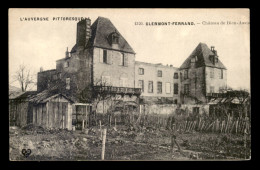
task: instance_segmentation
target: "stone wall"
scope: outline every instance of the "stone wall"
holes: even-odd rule
[[[155,114],[168,115],[174,113],[178,106],[177,104],[160,104],[162,105],[156,104],[149,105],[145,104],[147,105],[141,105],[140,108],[140,112],[146,114]],[[193,108],[195,107],[199,107],[199,114],[202,115],[204,114],[209,115],[209,105],[190,105],[182,104],[184,105],[180,105],[180,108],[184,110],[187,113],[192,114],[193,112]]]
[[[138,100],[137,102],[138,99],[137,96],[133,95],[134,96],[124,95],[126,96],[117,95],[107,100],[104,100],[104,103],[103,100],[98,102],[98,106],[97,103],[97,101],[94,101],[92,110],[96,110],[96,113],[107,113],[109,109],[112,109],[110,108],[117,106],[113,103],[115,103],[115,101],[119,101],[120,100],[125,102],[129,101],[136,102],[137,104]],[[97,104],[97,108],[96,106]],[[104,112],[103,110],[104,108]]]
[[[206,77],[206,93],[210,93],[210,87],[213,86],[214,88],[214,93],[219,93],[219,89],[221,88],[225,88],[227,85],[227,74],[226,70],[223,69],[223,79],[220,79],[219,77],[219,73],[220,69],[216,68],[206,67],[205,71]],[[211,78],[210,75],[210,70],[213,69],[214,69],[214,78]]]
[[[104,57],[103,56],[102,51],[103,53],[103,49],[94,47],[93,62],[93,79],[94,85],[98,82],[102,80],[102,76],[109,76],[110,80],[109,84],[115,87],[127,87],[134,88],[135,86],[134,82],[135,80],[134,76],[135,60],[135,55],[133,54],[128,53],[124,53],[124,56],[127,57],[127,66],[121,66],[120,63],[120,56],[122,52],[117,51],[113,50],[107,50],[107,53],[108,63],[104,63],[100,62],[100,58]],[[125,78],[125,82],[126,83],[122,84],[121,80]]]
[[[206,86],[205,81],[205,67],[201,67],[197,68],[191,67],[192,68],[188,69],[188,79],[184,79],[184,71],[186,70],[181,70],[182,75],[181,86],[181,96],[182,104],[195,104],[195,98],[199,100],[199,101],[206,102],[205,91]],[[184,92],[184,88],[185,84],[189,84],[190,93],[189,94],[185,94]]]

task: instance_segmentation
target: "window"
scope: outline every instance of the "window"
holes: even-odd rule
[[[178,83],[174,83],[174,94],[178,94]]]
[[[199,107],[193,107],[193,115],[198,115],[199,113]]]
[[[107,63],[107,50],[103,50],[103,63]]]
[[[127,87],[127,78],[120,78],[120,87]]]
[[[144,75],[144,69],[143,68],[140,68],[138,69],[139,75]]]
[[[214,68],[210,68],[210,78],[214,78]]]
[[[66,61],[64,64],[64,68],[70,67],[69,66],[69,61]]]
[[[162,77],[162,71],[160,70],[158,70],[157,75],[158,77]]]
[[[189,84],[184,84],[184,94],[189,94],[190,90],[189,92]]]
[[[102,76],[102,86],[106,86],[110,85],[110,76]]]
[[[115,33],[116,34],[112,34],[112,43],[114,44],[118,44],[119,42],[119,36]]]
[[[184,70],[184,80],[187,79],[188,79],[188,70]]]
[[[220,69],[219,75],[220,73],[219,78],[222,79],[223,79],[223,69]]]
[[[139,80],[138,83],[138,87],[141,88],[142,92],[144,92],[144,81],[143,80]]]
[[[178,73],[174,73],[174,79],[178,79]]]
[[[69,90],[70,88],[70,78],[66,78],[66,89]]]
[[[162,82],[157,82],[157,93],[160,94],[162,93]]]
[[[125,60],[124,57],[125,59],[124,53],[120,53],[120,64],[118,65],[124,66],[125,64],[124,65]]]
[[[214,93],[214,86],[210,86],[210,93]]]
[[[171,85],[168,81],[165,85],[166,87],[166,92],[167,94],[171,93]]]
[[[153,93],[153,81],[149,81],[148,84],[148,91],[149,93]]]
[[[195,57],[195,62],[199,61],[198,60],[198,57],[196,55]]]

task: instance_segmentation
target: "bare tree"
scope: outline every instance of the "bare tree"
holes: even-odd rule
[[[22,92],[25,92],[30,86],[35,85],[35,83],[33,75],[34,75],[29,68],[29,67],[23,64],[21,64],[16,72],[14,76],[14,80],[19,82]]]

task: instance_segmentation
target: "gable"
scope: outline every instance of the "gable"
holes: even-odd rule
[[[193,57],[197,56],[198,62],[196,64],[197,67],[206,66],[213,67],[217,68],[226,69],[226,68],[220,60],[218,58],[218,63],[215,63],[215,66],[210,60],[210,56],[215,54],[208,48],[208,46],[207,45],[203,43],[199,43],[198,45],[190,55],[184,62],[181,66],[180,69],[183,69],[190,68],[191,60]]]
[[[132,48],[120,33],[112,23],[109,19],[102,17],[98,17],[95,22],[91,25],[91,37],[87,45],[89,47],[96,47],[108,49],[121,51],[124,52],[136,54]],[[112,48],[112,45],[109,39],[109,37],[114,33],[116,33],[119,37],[118,41],[118,45],[117,49]],[[77,43],[72,49],[71,52],[75,52],[77,47]]]

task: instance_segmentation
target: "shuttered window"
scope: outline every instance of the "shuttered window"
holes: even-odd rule
[[[160,70],[158,70],[157,75],[158,77],[162,77],[162,71]]]
[[[165,86],[166,88],[165,89],[167,94],[170,94],[171,92],[171,85],[168,81],[166,84],[165,82]]]
[[[210,68],[210,78],[214,78],[214,68]]]
[[[214,93],[214,86],[210,86],[210,93]]]
[[[120,87],[127,87],[127,83],[128,81],[127,80],[129,79],[125,78],[120,78]]]
[[[186,78],[187,80],[189,76],[188,75],[188,70],[184,70],[184,81]]]
[[[149,81],[148,86],[148,91],[149,93],[153,93],[153,81]]]
[[[103,63],[103,49],[99,49],[99,62],[102,63]]]
[[[178,79],[178,73],[174,73],[174,79]]]
[[[66,89],[69,90],[70,88],[70,78],[66,78]]]
[[[190,93],[189,84],[184,84],[184,94],[188,95]]]
[[[139,80],[138,83],[138,87],[141,88],[142,92],[144,92],[144,81],[143,80]]]
[[[144,75],[144,68],[139,68],[138,71],[139,75]]]
[[[174,94],[178,94],[178,83],[175,83],[174,86]]]
[[[103,63],[107,63],[107,50],[103,50]]]
[[[157,82],[157,93],[160,94],[162,93],[162,82]]]
[[[107,50],[107,64],[113,64],[113,51],[109,50]]]
[[[128,56],[124,54],[123,53],[124,66],[128,66]]]

